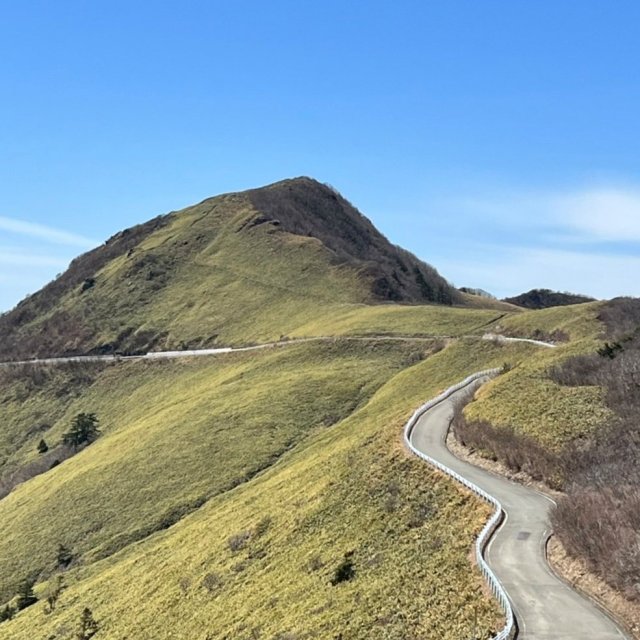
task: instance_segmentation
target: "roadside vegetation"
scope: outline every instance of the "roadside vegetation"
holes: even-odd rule
[[[605,402],[612,412],[612,416],[594,438],[581,445],[581,451],[570,468],[566,484],[566,496],[559,501],[554,517],[554,527],[568,552],[585,560],[590,568],[630,599],[640,601],[640,546],[637,541],[640,528],[640,400],[640,299],[618,299],[609,303],[603,308],[602,318],[607,328],[606,342],[593,354],[573,358],[552,371],[552,377],[560,384],[570,386],[597,386],[605,390]]]
[[[553,527],[568,553],[585,561],[588,567],[631,600],[640,601],[640,554],[636,535],[640,528],[640,473],[638,469],[640,452],[640,300],[620,298],[598,305],[599,332],[596,340],[586,340],[544,355],[533,362],[523,363],[491,385],[454,422],[454,433],[463,444],[504,463],[513,471],[522,471],[564,493],[553,516]],[[505,410],[510,392],[519,386],[526,406],[508,416]],[[535,389],[546,387],[545,393],[532,395],[530,386],[536,377]],[[567,356],[578,349],[582,353]]]

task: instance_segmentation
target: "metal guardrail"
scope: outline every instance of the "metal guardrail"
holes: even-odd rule
[[[473,374],[445,391],[420,407],[415,411],[405,426],[404,435],[406,444],[413,453],[433,466],[456,480],[479,496],[494,507],[494,513],[487,522],[476,540],[475,547],[477,563],[492,591],[505,613],[506,620],[503,629],[491,640],[507,640],[515,637],[516,627],[514,614],[508,596],[484,557],[484,551],[492,535],[501,521],[504,514],[502,506],[498,500],[476,485],[448,467],[415,448],[411,442],[411,434],[418,420],[424,413],[466,386],[483,377],[492,377],[500,373],[501,369],[491,369]]]
[[[485,333],[482,337],[483,340],[495,341],[499,344],[502,344],[510,342],[516,342],[527,343],[547,348],[555,348],[558,346],[552,343],[534,339],[509,337],[493,333]]]

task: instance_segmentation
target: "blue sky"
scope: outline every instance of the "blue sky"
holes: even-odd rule
[[[339,189],[389,237],[431,263],[457,285],[482,287],[502,297],[538,286],[608,297],[620,294],[640,295],[640,75],[639,3],[635,1],[501,0],[314,2],[273,0],[224,2],[14,1],[2,2],[0,32],[0,310],[7,309],[59,273],[74,256],[125,227],[218,193],[251,187],[298,175],[310,175]]]

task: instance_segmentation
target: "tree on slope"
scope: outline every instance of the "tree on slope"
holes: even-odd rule
[[[101,433],[98,424],[98,419],[94,413],[79,413],[72,422],[70,430],[63,435],[63,443],[74,448],[75,451],[80,446],[84,444],[89,444],[96,440]]]
[[[35,580],[28,578],[22,581],[19,587],[16,603],[16,609],[20,611],[36,603],[38,600],[34,593],[33,588]]]

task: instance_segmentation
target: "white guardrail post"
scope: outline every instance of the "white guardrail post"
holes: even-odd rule
[[[405,443],[413,453],[434,467],[456,480],[479,496],[494,507],[494,513],[484,526],[475,543],[475,550],[478,566],[504,611],[506,620],[503,629],[492,640],[507,640],[514,637],[516,630],[514,614],[509,598],[492,570],[487,563],[484,557],[484,550],[489,540],[503,517],[503,509],[499,501],[488,493],[453,470],[415,448],[411,442],[410,436],[419,418],[427,411],[447,398],[480,378],[494,376],[500,373],[501,369],[491,369],[473,374],[448,389],[416,410],[406,424],[404,432]]]

